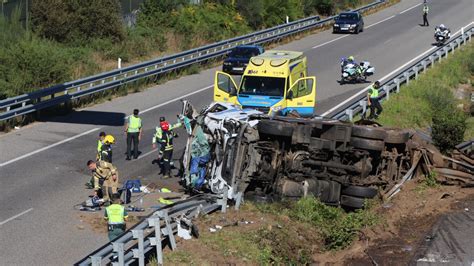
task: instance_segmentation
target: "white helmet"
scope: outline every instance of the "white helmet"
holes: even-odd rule
[[[444,24],[440,24],[439,28],[440,27],[441,28],[445,28],[445,25]]]

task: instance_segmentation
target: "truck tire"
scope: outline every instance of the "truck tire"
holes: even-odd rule
[[[372,187],[353,186],[349,186],[342,189],[341,194],[349,196],[352,196],[364,198],[373,198],[377,195],[378,191],[377,189]]]
[[[377,151],[383,151],[384,149],[384,141],[378,140],[372,140],[361,138],[356,137],[352,137],[350,141],[351,146],[358,149],[363,149]]]
[[[343,206],[358,209],[364,208],[365,199],[363,198],[356,197],[344,195],[342,195],[341,198],[341,206]]]
[[[286,123],[277,121],[261,120],[257,125],[257,130],[258,128],[259,133],[264,134],[278,136],[288,137],[292,137],[294,127]]]
[[[397,131],[393,130],[389,130],[388,132],[387,130],[387,135],[385,139],[385,143],[392,144],[403,144],[407,142],[409,140],[410,136],[409,132]]]
[[[380,128],[363,126],[353,126],[352,129],[352,136],[362,138],[372,139],[379,140],[384,140],[387,136],[387,134],[385,130]]]

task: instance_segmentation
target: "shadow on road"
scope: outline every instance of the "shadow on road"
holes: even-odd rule
[[[67,115],[57,116],[59,115],[53,116],[45,115],[41,117],[40,121],[47,122],[69,123],[76,124],[86,124],[104,126],[120,126],[124,125],[124,120],[127,115],[123,113],[111,112],[106,112],[96,111],[85,110],[81,111],[73,111]]]

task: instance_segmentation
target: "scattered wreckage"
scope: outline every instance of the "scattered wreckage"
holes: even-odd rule
[[[228,198],[239,200],[243,194],[258,199],[281,198],[297,198],[311,194],[327,204],[356,208],[363,207],[365,200],[379,196],[388,199],[394,196],[400,189],[404,182],[420,174],[428,175],[434,171],[439,182],[467,186],[474,186],[474,177],[473,158],[459,153],[453,158],[443,156],[430,144],[417,135],[415,131],[382,128],[371,125],[361,125],[318,117],[308,118],[269,116],[252,109],[244,109],[228,103],[214,103],[197,113],[188,101],[183,101],[182,117],[185,121],[188,138],[183,161],[183,186],[195,190],[208,190],[214,193],[227,193]]]

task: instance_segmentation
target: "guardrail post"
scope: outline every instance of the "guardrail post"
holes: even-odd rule
[[[448,54],[449,50],[448,47],[444,47],[443,50],[445,54],[445,58],[449,57],[448,56]]]
[[[400,91],[400,80],[397,78],[395,78],[394,81],[396,85],[396,93],[399,93]]]
[[[172,251],[176,249],[176,243],[173,232],[171,227],[169,215],[168,217],[168,210],[161,210],[157,212],[160,217],[164,219],[165,223],[165,227],[171,247]]]
[[[435,61],[434,57],[431,55],[430,54],[429,59],[431,63],[431,66],[433,66]]]
[[[407,86],[409,83],[409,75],[408,71],[404,73],[404,75],[406,82]]]
[[[92,256],[90,257],[91,259],[91,265],[94,266],[101,266],[102,257],[98,256]]]
[[[439,59],[438,60],[440,63],[442,59],[442,53],[439,51],[437,51],[436,54]]]
[[[366,100],[362,100],[358,102],[360,103],[359,104],[362,108],[362,114],[365,114],[367,110],[367,102]]]
[[[221,207],[221,211],[222,213],[226,213],[227,207],[228,190],[227,185],[226,187],[225,185],[224,190],[222,194],[222,199],[220,201]]]
[[[389,87],[385,85],[384,87],[383,85],[383,90],[385,91],[386,95],[386,100],[389,100],[390,95],[390,91]]]
[[[117,252],[118,258],[118,265],[115,261],[113,264],[113,265],[117,265],[122,266],[124,265],[124,243],[113,242],[113,248],[114,252]]]
[[[353,120],[353,110],[351,109],[347,109],[346,112],[347,117],[348,115],[349,121],[351,121]]]
[[[238,210],[239,209],[243,199],[243,194],[242,192],[238,192],[235,197],[236,204],[235,205],[235,210]]]
[[[426,72],[427,65],[426,61],[423,61],[422,64],[423,68],[423,72]]]
[[[418,78],[418,68],[419,67],[415,66],[412,68],[415,73],[415,80],[419,79]]]
[[[152,246],[156,246],[157,261],[159,265],[163,265],[162,240],[161,242],[162,235],[161,237],[161,225],[160,218],[156,216],[152,216],[151,218],[148,218],[148,223],[150,227],[154,227],[155,233],[155,237],[150,237],[150,242]]]
[[[132,234],[135,239],[138,239],[138,249],[133,249],[134,257],[139,259],[139,266],[143,266],[145,265],[144,260],[144,231],[142,230],[132,230]]]

